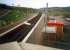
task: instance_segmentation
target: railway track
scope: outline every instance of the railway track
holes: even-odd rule
[[[5,34],[6,35],[0,36],[0,44],[9,42],[16,41],[21,42],[28,33],[34,26],[40,18],[42,14],[43,13],[39,13],[37,16],[27,22],[31,24],[32,25],[29,25],[23,24],[18,27],[17,28],[10,31]]]
[[[30,16],[23,18],[20,20],[12,24],[7,25],[2,27],[1,29],[0,27],[0,34],[7,31],[8,30],[22,23],[28,19],[38,15],[38,13],[36,14],[34,14]]]

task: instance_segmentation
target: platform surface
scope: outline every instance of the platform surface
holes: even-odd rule
[[[45,46],[37,45],[32,44],[28,43],[27,43],[23,46],[24,48],[22,49],[27,50],[62,50],[64,49],[53,48]]]

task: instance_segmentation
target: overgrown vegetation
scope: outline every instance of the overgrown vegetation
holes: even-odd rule
[[[36,12],[36,9],[29,8],[21,7],[17,7],[9,6],[2,4],[0,4],[0,26],[2,26],[14,23],[15,22],[22,19],[23,18],[29,16],[31,14]]]

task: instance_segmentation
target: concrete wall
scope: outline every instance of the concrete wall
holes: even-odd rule
[[[33,44],[42,44],[42,40],[43,40],[43,38],[42,35],[43,35],[42,31],[45,25],[45,22],[44,22],[45,20],[44,19],[46,19],[47,20],[46,16],[45,16],[45,14],[42,14],[41,18],[39,19],[39,21],[37,22],[38,25],[36,27],[28,39],[28,38],[27,43],[33,43]],[[45,17],[45,18],[44,18]]]

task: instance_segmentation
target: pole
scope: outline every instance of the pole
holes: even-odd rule
[[[48,4],[47,2],[46,7],[44,10],[45,10],[45,15],[44,19],[45,25],[45,29],[44,27],[46,35],[48,35],[46,32],[46,28],[48,20]],[[48,36],[46,36],[46,41],[47,39],[48,40]],[[47,42],[48,42],[48,41],[47,41]]]
[[[45,13],[44,21],[45,23],[45,31],[46,33],[46,28],[48,20],[48,3],[46,4]]]
[[[47,9],[46,10],[46,14],[47,18],[46,23],[47,25],[48,19],[48,2],[46,5]]]

